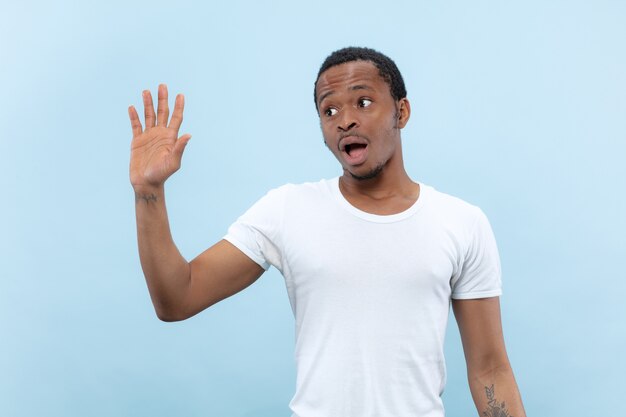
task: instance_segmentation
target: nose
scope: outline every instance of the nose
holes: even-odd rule
[[[356,127],[357,123],[355,122],[353,122],[348,125],[338,125],[338,130],[346,132]]]
[[[343,115],[338,121],[337,129],[340,131],[346,132],[358,126],[358,121],[354,116],[353,112],[344,110]]]

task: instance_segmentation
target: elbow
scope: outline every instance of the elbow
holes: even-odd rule
[[[155,305],[155,312],[158,319],[164,322],[175,322],[182,321],[190,317],[184,313],[182,311],[170,308],[156,307]]]
[[[158,313],[157,311],[157,316],[160,321],[171,323],[169,322],[176,322],[184,320],[183,318],[180,318],[176,316],[164,313]]]

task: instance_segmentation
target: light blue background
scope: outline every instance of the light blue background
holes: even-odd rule
[[[268,189],[283,184],[338,175],[338,164],[323,146],[312,98],[312,87],[319,64],[331,50],[354,44],[377,48],[391,56],[403,71],[414,113],[403,134],[406,165],[411,176],[481,206],[489,217],[499,243],[504,273],[503,320],[509,353],[530,417],[623,415],[625,332],[626,186],[626,3],[621,1],[411,2],[182,2],[5,2],[0,17],[1,142],[0,275],[0,416],[205,416],[286,417],[294,388],[293,321],[282,277],[273,269],[250,288],[183,323],[169,324],[156,320],[140,268],[135,242],[133,194],[127,176],[131,132],[126,107],[132,103],[141,110],[141,90],[167,82],[171,93],[185,92],[187,108],[182,131],[194,134],[179,172],[167,183],[168,205],[173,234],[183,254],[190,259],[223,236],[229,224]],[[446,347],[449,375],[445,401],[449,417],[475,415],[467,386],[457,327],[451,320]]]

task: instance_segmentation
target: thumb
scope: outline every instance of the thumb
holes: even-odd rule
[[[190,140],[191,138],[191,134],[185,134],[178,138],[178,139],[175,144],[173,151],[179,160],[182,158],[182,155],[186,146]]]

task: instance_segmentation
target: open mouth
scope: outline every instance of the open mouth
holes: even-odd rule
[[[359,165],[366,161],[368,149],[367,143],[350,143],[345,145],[343,150],[344,152],[346,162],[351,165]]]
[[[344,149],[346,153],[350,156],[353,156],[353,151],[356,155],[362,153],[367,146],[366,144],[356,143],[352,143],[354,144],[347,144]]]

